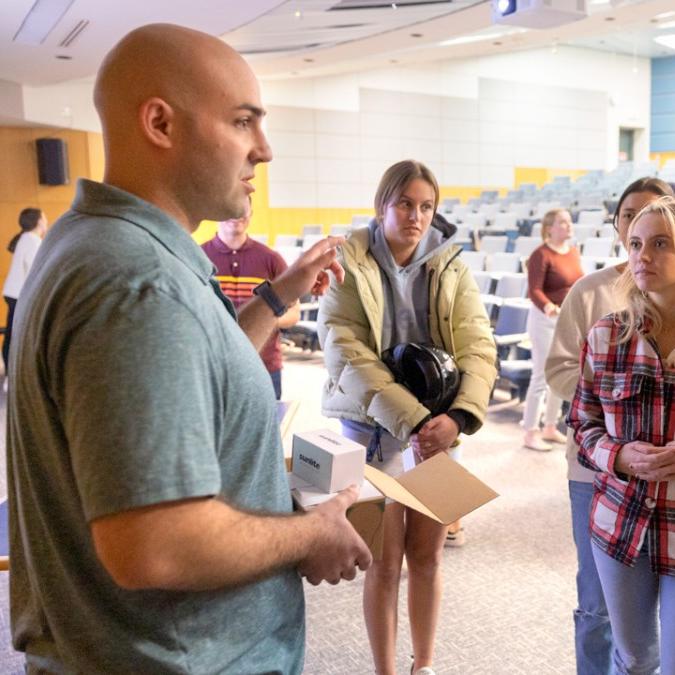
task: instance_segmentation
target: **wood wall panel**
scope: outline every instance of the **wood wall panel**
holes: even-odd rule
[[[65,129],[17,127],[0,127],[0,284],[4,283],[12,256],[5,250],[8,242],[18,230],[18,215],[22,209],[30,206],[42,209],[51,223],[69,208],[74,196],[77,179],[83,177],[101,180],[103,173],[103,142],[100,134]],[[68,146],[68,156],[70,184],[62,186],[45,186],[39,184],[35,140],[42,137],[62,138]],[[0,326],[4,324],[6,316],[5,302],[0,302]]]
[[[9,202],[31,202],[36,198],[37,176],[37,162],[33,144],[32,130],[28,128],[0,128],[0,203]]]

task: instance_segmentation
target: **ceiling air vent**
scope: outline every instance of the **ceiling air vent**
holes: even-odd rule
[[[325,26],[324,25],[323,29],[333,30],[344,29],[352,29],[361,28],[370,25],[366,23],[354,23],[352,24],[337,24]]]
[[[61,41],[58,46],[61,47],[70,47],[75,40],[80,36],[83,31],[89,24],[89,20],[80,20]]]
[[[244,55],[250,55],[272,53],[291,52],[314,49],[320,46],[320,43],[313,43],[311,44],[307,44],[287,45],[275,47],[274,46],[256,47],[256,46],[245,48],[237,48],[237,52]]]
[[[339,2],[330,7],[329,11],[352,10],[385,9],[391,9],[393,4],[398,8],[408,7],[431,6],[447,4],[451,4],[452,0],[341,0]]]

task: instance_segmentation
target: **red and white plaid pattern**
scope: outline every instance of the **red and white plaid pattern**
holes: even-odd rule
[[[648,548],[652,569],[659,574],[675,575],[675,481],[649,482],[615,473],[614,463],[621,446],[631,441],[639,440],[662,446],[675,438],[675,370],[665,369],[653,341],[636,334],[626,343],[618,344],[621,315],[609,315],[596,323],[589,333],[581,354],[581,375],[567,421],[575,431],[575,438],[580,447],[578,458],[581,464],[597,471],[591,517],[591,532],[593,541],[613,558],[632,567],[645,542]]]

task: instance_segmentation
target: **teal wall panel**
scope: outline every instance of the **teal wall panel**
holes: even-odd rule
[[[675,152],[675,56],[666,58],[652,59],[651,66],[651,115],[650,152]]]

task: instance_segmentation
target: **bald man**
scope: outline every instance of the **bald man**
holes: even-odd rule
[[[260,122],[264,114],[256,80],[242,58],[218,39],[174,26],[152,25],[133,31],[112,50],[100,68],[94,97],[103,125],[107,164],[103,183],[80,180],[72,209],[55,224],[42,246],[16,311],[8,420],[12,632],[15,647],[26,652],[28,673],[300,673],[303,664],[304,614],[301,575],[313,583],[351,579],[370,564],[370,553],[344,516],[357,491],[351,488],[307,515],[292,515],[271,383],[256,350],[264,344],[283,310],[305,292],[322,293],[328,284],[327,270],[344,275],[335,258],[335,237],[319,243],[242,309],[237,325],[232,304],[220,293],[211,264],[190,236],[202,219],[225,220],[243,215],[257,164],[272,159]]]

